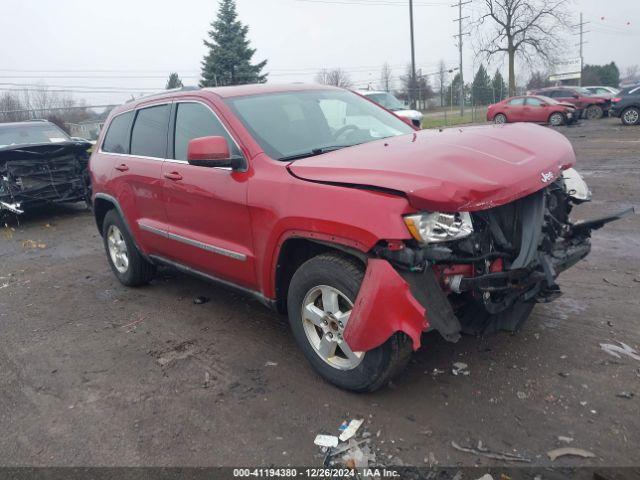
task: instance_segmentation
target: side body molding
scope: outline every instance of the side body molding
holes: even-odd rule
[[[344,334],[346,340],[353,351],[366,351],[371,350],[381,345],[396,332],[402,332],[408,335],[412,340],[414,350],[420,349],[420,339],[422,332],[430,327],[425,315],[425,309],[412,295],[409,285],[391,265],[388,261],[380,259],[369,259],[364,279],[357,297]]]

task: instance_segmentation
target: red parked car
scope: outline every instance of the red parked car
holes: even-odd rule
[[[140,286],[151,281],[158,266],[166,265],[250,294],[281,312],[287,312],[295,339],[313,367],[325,378],[343,388],[367,392],[383,386],[405,365],[412,350],[420,348],[422,332],[437,329],[448,341],[457,341],[461,333],[516,329],[528,316],[537,301],[549,301],[560,294],[555,277],[588,254],[590,232],[620,215],[576,224],[568,218],[572,205],[589,199],[589,190],[572,167],[576,161],[571,145],[562,134],[534,125],[481,126],[440,131],[417,131],[390,112],[352,92],[332,87],[252,85],[165,93],[126,104],[112,111],[90,161],[95,217],[112,271],[124,286]]]
[[[498,124],[518,122],[527,122],[546,123],[556,126],[573,123],[577,120],[575,109],[571,104],[560,103],[550,98],[542,96],[521,96],[517,97],[511,97],[497,103],[488,106],[487,115],[487,120]]]
[[[531,95],[540,95],[549,97],[561,103],[569,103],[573,105],[578,109],[580,116],[591,120],[601,118],[608,113],[611,106],[611,99],[593,94],[589,91],[580,87],[549,87],[528,92]]]

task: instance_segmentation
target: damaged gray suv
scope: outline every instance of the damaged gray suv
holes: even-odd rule
[[[89,156],[88,150],[91,146],[90,142],[69,137],[66,133],[54,124],[44,120],[0,124],[0,218],[7,213],[22,214],[27,209],[45,204],[84,201],[90,198],[90,184],[87,168]]]

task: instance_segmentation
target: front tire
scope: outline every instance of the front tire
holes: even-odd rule
[[[108,261],[113,272],[120,282],[125,286],[134,287],[145,285],[155,276],[156,271],[155,267],[144,258],[138,250],[124,222],[116,210],[112,208],[104,217],[102,232],[103,239]]]
[[[604,116],[604,112],[603,108],[597,105],[590,105],[586,110],[585,114],[587,119],[590,120],[595,120],[600,119]]]
[[[555,127],[563,125],[566,123],[565,118],[565,116],[561,113],[557,112],[550,114],[549,120],[549,124]]]
[[[412,350],[410,338],[402,334],[396,334],[379,347],[366,352],[353,352],[342,337],[364,276],[364,268],[356,261],[346,256],[335,253],[325,253],[308,260],[294,273],[289,289],[287,301],[289,320],[296,341],[311,365],[323,378],[341,388],[358,392],[371,392],[385,385],[406,366]]]
[[[640,108],[636,107],[629,107],[622,112],[621,116],[621,120],[623,124],[627,126],[631,126],[640,124]]]

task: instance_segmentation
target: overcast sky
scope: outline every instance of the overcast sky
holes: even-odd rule
[[[185,84],[197,84],[201,62],[205,50],[202,41],[217,10],[217,0],[112,0],[99,2],[83,0],[3,0],[0,20],[0,89],[20,88],[16,85],[43,83],[72,91],[75,98],[84,98],[91,104],[120,103],[132,95],[163,88],[169,71],[178,71]],[[340,67],[347,71],[357,87],[377,83],[381,65],[388,61],[396,78],[404,72],[409,59],[408,0],[237,0],[240,19],[250,27],[249,37],[256,51],[255,60],[268,59],[269,82],[312,81],[317,70],[324,67]],[[586,28],[585,62],[598,64],[614,61],[622,68],[640,63],[640,0],[574,0],[572,8],[577,23],[580,10],[590,23]],[[453,0],[415,0],[416,60],[423,73],[435,72],[440,58],[453,68],[458,62],[455,40],[457,9],[449,7]],[[468,80],[477,63],[471,39],[465,45],[465,74]],[[578,57],[577,36],[566,44],[567,57]],[[463,14],[473,16],[479,10],[482,0],[472,0]],[[528,75],[520,67],[521,79]],[[495,63],[491,71],[503,64]]]

